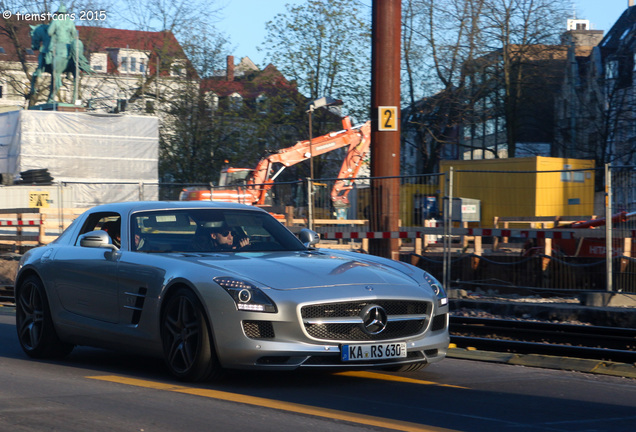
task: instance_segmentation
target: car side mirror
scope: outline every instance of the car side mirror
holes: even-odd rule
[[[319,243],[320,239],[320,235],[314,231],[304,228],[299,232],[299,238],[304,245],[309,248]]]
[[[120,250],[114,245],[113,245],[110,237],[106,231],[99,230],[95,231],[88,232],[80,236],[79,242],[81,247],[95,248],[108,248],[114,251]]]

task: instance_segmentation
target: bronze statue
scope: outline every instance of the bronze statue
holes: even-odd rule
[[[32,49],[39,50],[38,66],[32,77],[30,95],[34,95],[36,91],[36,81],[43,71],[51,74],[50,92],[46,103],[54,103],[56,94],[62,85],[61,75],[66,72],[67,78],[76,77],[76,62],[78,69],[88,73],[92,72],[90,66],[83,53],[83,43],[79,40],[77,30],[74,24],[67,16],[67,10],[63,4],[56,13],[56,19],[49,24],[43,24],[36,26],[31,26]],[[77,80],[74,80],[74,93],[76,93]]]

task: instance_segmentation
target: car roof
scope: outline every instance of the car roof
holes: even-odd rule
[[[204,201],[133,201],[129,202],[124,202],[98,205],[90,209],[90,213],[99,212],[108,212],[110,211],[128,214],[139,211],[163,210],[178,209],[199,209],[203,208],[226,209],[255,210],[260,211],[265,211],[257,207],[242,204],[222,202]]]

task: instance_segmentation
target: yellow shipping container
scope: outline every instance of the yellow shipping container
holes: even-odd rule
[[[594,210],[594,184],[595,180],[594,161],[577,159],[544,157],[529,157],[524,158],[448,161],[442,161],[440,165],[441,171],[447,175],[453,166],[453,197],[477,199],[481,201],[481,221],[483,226],[491,226],[494,217],[530,217],[585,216],[592,215]],[[562,170],[583,170],[581,171],[559,172]],[[445,191],[445,185],[440,184],[440,189]],[[444,181],[445,177],[440,177],[440,181]]]

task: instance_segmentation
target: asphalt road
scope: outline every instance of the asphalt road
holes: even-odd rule
[[[20,349],[15,333],[13,308],[0,306],[0,431],[130,431],[146,432],[165,431],[365,431],[378,430],[421,431],[633,431],[636,423],[636,380],[632,379],[453,359],[447,359],[416,373],[392,374],[375,372],[335,373],[281,373],[233,372],[217,382],[200,385],[190,385],[173,380],[159,360],[81,347],[63,361],[45,362],[28,359]]]

